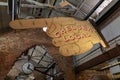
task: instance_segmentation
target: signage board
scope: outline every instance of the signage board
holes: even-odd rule
[[[42,28],[46,26],[47,27],[47,31],[46,32],[48,36],[52,38],[52,42],[54,46],[59,47],[59,51],[62,55],[67,56],[76,55],[81,54],[86,52],[92,48],[94,44],[99,43],[104,47],[106,47],[106,46],[101,38],[97,32],[94,28],[89,21],[81,21],[73,18],[67,17],[58,17],[54,18],[47,18],[37,19],[21,20],[16,20],[10,23],[10,26],[14,28],[15,29],[19,29],[36,28]]]

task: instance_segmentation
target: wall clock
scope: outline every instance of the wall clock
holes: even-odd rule
[[[32,73],[34,69],[34,65],[32,63],[26,62],[28,63],[23,64],[22,69],[25,74],[28,74]]]

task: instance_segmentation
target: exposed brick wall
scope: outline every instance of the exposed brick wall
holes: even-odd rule
[[[4,78],[9,71],[12,67],[12,66],[14,63],[17,57],[19,57],[23,51],[32,46],[36,44],[42,44],[48,48],[48,52],[54,57],[58,64],[61,69],[65,74],[66,80],[74,80],[74,72],[72,71],[72,67],[71,60],[67,60],[66,58],[59,55],[60,56],[56,55],[59,54],[58,49],[52,45],[51,40],[41,29],[31,29],[27,30],[22,30],[12,31],[5,34],[0,35],[0,80],[4,80]],[[70,75],[72,76],[69,76]]]

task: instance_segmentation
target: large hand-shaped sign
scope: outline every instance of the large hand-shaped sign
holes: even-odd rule
[[[46,30],[47,35],[53,38],[52,43],[57,47],[59,47],[59,50],[62,55],[67,56],[75,55],[79,54],[84,53],[92,48],[94,44],[99,43],[101,43],[104,48],[105,46],[105,45],[103,41],[91,24],[90,25],[89,21],[83,21],[77,20],[73,18],[65,17],[57,17],[55,18],[49,18],[37,19],[21,20],[16,20],[11,22],[10,25],[10,26],[15,29],[19,29],[36,28],[40,28],[47,27],[47,32]]]

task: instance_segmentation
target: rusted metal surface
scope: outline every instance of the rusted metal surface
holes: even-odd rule
[[[52,45],[51,41],[51,37],[50,39],[41,29],[31,29],[27,30],[22,30],[12,31],[5,34],[0,35],[0,80],[5,80],[3,79],[12,67],[14,63],[17,58],[18,57],[20,56],[22,52],[28,48],[36,44],[41,44],[47,47],[48,49],[48,51],[55,59],[60,68],[61,68],[67,77],[66,76],[66,80],[75,80],[73,79],[69,79],[69,74],[74,75],[74,71],[73,73],[72,68],[73,70],[71,62],[72,61],[68,62],[67,62],[65,57],[61,56],[62,55],[57,56],[55,55],[59,54],[58,49]],[[69,71],[70,73],[67,72]]]

